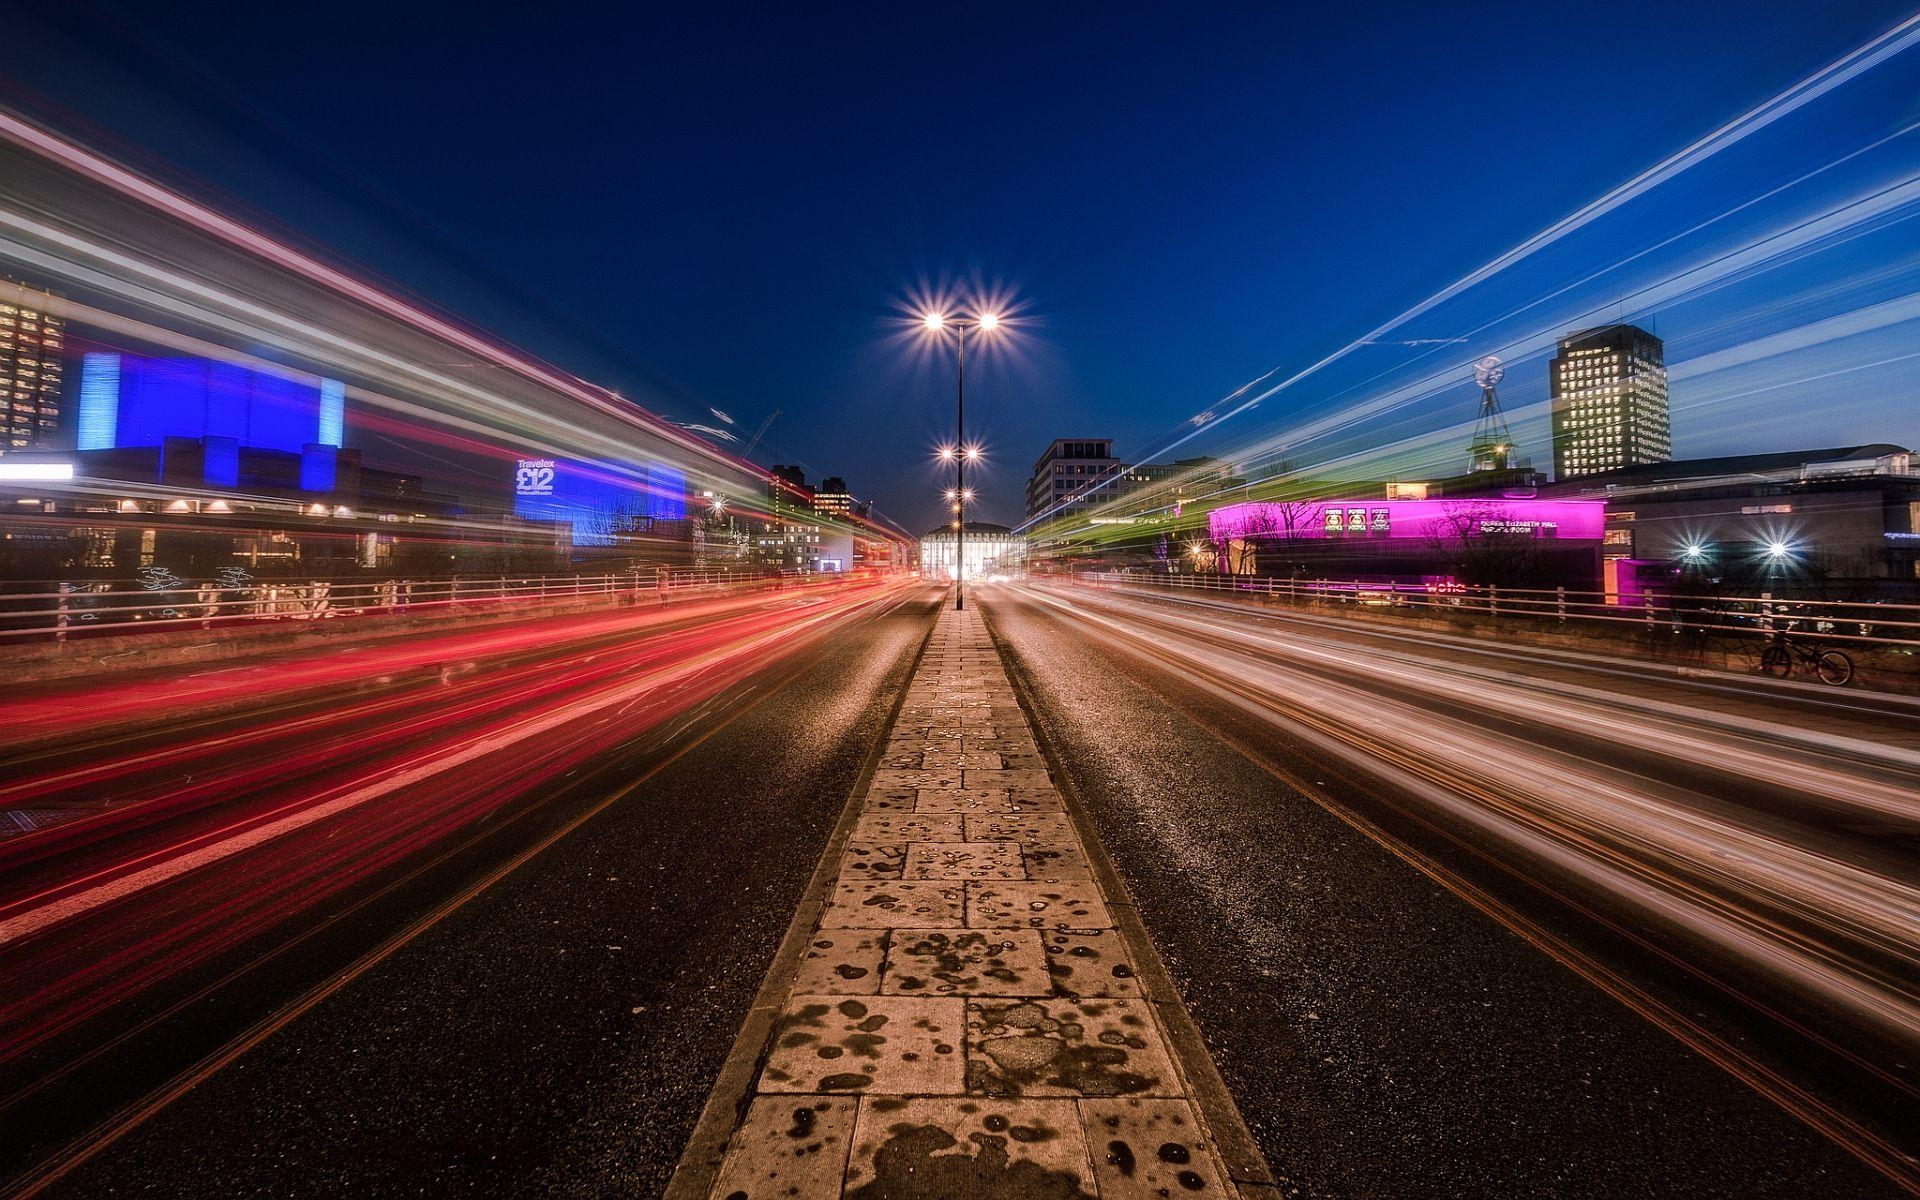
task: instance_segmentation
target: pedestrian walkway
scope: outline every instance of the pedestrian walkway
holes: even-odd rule
[[[769,1200],[774,1197],[1150,1197],[1235,1194],[1156,1010],[1178,998],[1148,994],[1115,921],[1124,898],[1105,894],[978,612],[948,610],[940,617],[847,838],[828,850],[838,867],[799,955],[783,954],[774,972],[792,976],[783,1000],[769,1000],[771,1021],[749,1021],[734,1058],[755,1057],[744,1097],[717,1095],[674,1184],[680,1196],[697,1180],[715,1200]],[[731,1118],[730,1136],[709,1129],[718,1111]]]

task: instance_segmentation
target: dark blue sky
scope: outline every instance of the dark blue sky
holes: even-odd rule
[[[17,37],[0,50],[0,69],[22,88],[213,185],[532,350],[680,417],[717,405],[750,429],[778,407],[777,456],[847,480],[912,528],[939,519],[927,453],[951,416],[948,377],[889,327],[897,304],[923,284],[982,282],[1015,293],[1026,307],[1020,347],[970,375],[970,407],[991,454],[982,517],[1014,522],[1027,467],[1053,436],[1108,435],[1137,448],[1255,375],[1322,355],[1711,127],[1907,16],[1906,5],[1877,1],[1257,6],[795,6],[781,13],[710,6],[522,6],[215,3],[47,6],[0,5]]]

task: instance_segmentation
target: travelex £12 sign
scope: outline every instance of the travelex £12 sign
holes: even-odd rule
[[[522,459],[517,461],[515,481],[515,493],[521,496],[551,496],[554,490],[555,464],[554,460],[536,460]]]

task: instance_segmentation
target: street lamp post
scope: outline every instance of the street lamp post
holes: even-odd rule
[[[965,483],[965,465],[979,457],[979,449],[966,445],[964,433],[964,390],[966,337],[970,329],[990,333],[1000,328],[1001,320],[996,313],[984,313],[970,319],[950,317],[929,311],[922,319],[927,330],[938,333],[950,326],[955,330],[957,350],[956,437],[953,446],[942,450],[941,457],[954,459],[956,474],[954,494],[956,516],[955,529],[955,611],[964,609],[964,572],[965,504],[969,496]]]

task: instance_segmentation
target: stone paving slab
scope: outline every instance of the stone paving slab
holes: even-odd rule
[[[955,787],[923,787],[916,791],[915,813],[939,813],[964,815],[970,813],[1011,813],[1017,811],[1009,789],[988,787],[965,788]]]
[[[1113,927],[1113,921],[1096,884],[1090,880],[1057,883],[1003,882],[968,884],[966,925],[977,928],[1093,929]]]
[[[822,929],[816,931],[802,959],[792,991],[798,994],[871,995],[880,992],[882,964],[886,948],[886,929]]]
[[[1096,1195],[1081,1115],[1072,1101],[1042,1100],[986,1100],[961,1103],[871,1096],[860,1105],[844,1194],[862,1200],[911,1196],[1069,1200]]]
[[[1035,931],[892,930],[888,945],[883,990],[889,993],[927,995],[1050,996],[1055,990],[1044,944]]]
[[[1092,879],[1091,867],[1082,855],[1072,849],[1045,843],[1026,843],[1023,847],[1027,878],[1033,881],[1059,883],[1090,883]]]
[[[966,1082],[969,1093],[996,1095],[1069,1096],[1179,1095],[1181,1086],[1144,1002],[1136,1000],[1083,999],[1079,1000],[1029,999],[1025,1000],[975,1000],[967,1005]]]
[[[1068,998],[1093,997],[1137,997],[1144,994],[1118,931],[1108,929],[1086,930],[1055,930],[1045,931],[1042,936],[1055,993]]]
[[[964,823],[964,840],[978,841],[1007,840],[1029,845],[1037,843],[1064,848],[1079,854],[1078,839],[1064,813],[1025,810],[1019,813],[966,815]]]
[[[1099,1196],[1113,1200],[1125,1200],[1197,1194],[1225,1195],[1218,1164],[1207,1151],[1204,1132],[1197,1128],[1187,1105],[1179,1100],[1129,1099],[1082,1102],[1080,1106],[1086,1140],[1093,1160]]]
[[[1012,841],[917,841],[907,846],[903,878],[913,880],[1023,880],[1027,878],[1020,844]]]
[[[933,882],[876,882],[842,877],[831,896],[821,923],[822,928],[958,927],[964,924],[964,884]]]
[[[805,947],[772,1017],[771,1034],[734,1054],[755,1072],[713,1176],[710,1200],[766,1200],[773,1197],[1057,1197],[1063,1200],[1232,1194],[1234,1189],[1171,1051],[1159,1008],[1178,997],[1150,994],[1139,975],[1114,913],[978,613],[948,611],[940,618],[845,836],[823,869],[838,872],[806,929]]]
[[[884,844],[857,842],[848,845],[843,875],[850,879],[901,879],[908,855],[908,846],[903,843]]]
[[[902,844],[920,841],[998,840],[990,837],[970,838],[966,836],[961,815],[927,815],[907,813],[875,812],[862,815],[854,827],[851,839],[854,843],[864,842]]]
[[[859,1109],[858,1098],[847,1096],[762,1096],[756,1099],[735,1137],[714,1189],[717,1196],[838,1196]]]
[[[962,1092],[964,1059],[960,1052],[965,1018],[964,1001],[900,996],[847,997],[794,995],[776,1026],[773,1044],[760,1079],[762,1092],[873,1092],[907,1094],[954,1094]]]

